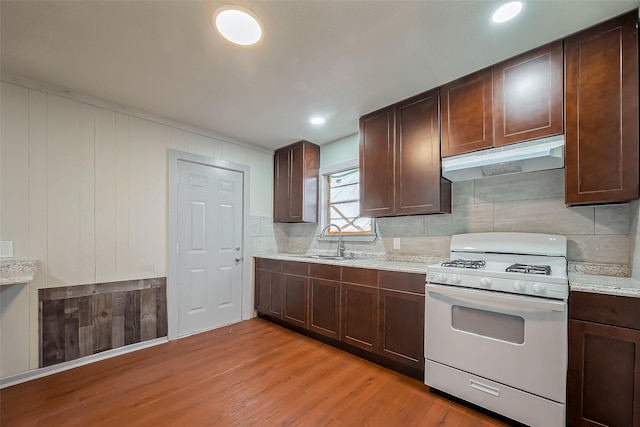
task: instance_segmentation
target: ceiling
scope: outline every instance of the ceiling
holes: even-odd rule
[[[1,72],[106,100],[215,133],[225,138],[273,149],[304,138],[321,145],[358,132],[358,117],[375,110],[637,7],[640,0],[560,1],[528,0],[520,17],[499,26],[488,22],[493,9],[503,2],[478,0],[402,1],[176,1],[0,1],[1,28]],[[251,9],[263,23],[264,39],[254,47],[238,47],[220,38],[212,24],[212,14],[221,4],[237,3]],[[313,126],[308,121],[313,114],[327,117],[325,126]]]

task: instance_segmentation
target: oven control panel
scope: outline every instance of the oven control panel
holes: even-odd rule
[[[569,289],[567,283],[547,283],[539,279],[537,281],[535,276],[528,280],[489,276],[481,274],[478,272],[464,274],[449,272],[427,271],[427,283],[458,286],[463,287],[499,291],[508,293],[528,295],[549,298],[567,300]]]

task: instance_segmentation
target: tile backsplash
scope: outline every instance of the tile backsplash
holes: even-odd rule
[[[476,180],[452,183],[452,213],[431,215],[382,218],[377,219],[378,239],[371,243],[346,242],[346,252],[354,251],[362,255],[396,259],[422,257],[448,257],[451,235],[460,233],[502,231],[547,233],[566,235],[568,240],[568,258],[570,271],[581,271],[598,274],[630,276],[637,233],[638,202],[614,205],[566,207],[564,201],[564,169],[553,170],[484,178]],[[335,249],[335,243],[317,242],[315,237],[318,232],[316,224],[273,224],[271,218],[252,217],[250,226],[256,253],[280,252],[303,253],[310,251]],[[393,238],[400,238],[400,249],[394,249]]]

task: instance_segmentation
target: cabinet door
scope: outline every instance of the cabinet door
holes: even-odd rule
[[[283,293],[282,274],[275,272],[257,269],[255,280],[255,307],[258,312],[263,314],[267,314],[277,318],[282,318]]]
[[[283,295],[283,275],[280,273],[270,272],[270,305],[268,314],[276,318],[282,319]]]
[[[562,41],[557,41],[503,62],[494,66],[494,145],[498,146],[531,139],[563,134],[563,49]]]
[[[284,149],[275,151],[274,158],[274,222],[291,222],[290,210],[291,188],[291,152],[287,149]]]
[[[367,217],[376,217],[392,215],[394,211],[394,200],[395,196],[394,189],[394,126],[393,107],[388,107],[360,118],[360,201],[360,215]]]
[[[438,90],[436,89],[399,103],[395,107],[396,136],[395,161],[395,214],[399,215],[450,212],[450,197],[443,202],[443,192],[441,188],[440,125],[439,127]],[[450,194],[450,184],[447,180],[449,191],[445,189],[444,193]]]
[[[257,269],[255,274],[255,309],[260,313],[267,314],[270,312],[271,300],[271,273],[268,271]]]
[[[491,67],[443,85],[441,89],[442,115],[442,156],[445,157],[491,147],[493,143],[493,72]]]
[[[307,277],[285,274],[283,274],[283,280],[284,302],[282,319],[287,322],[304,328],[308,328],[308,304],[309,300],[308,295],[308,281]]]
[[[307,141],[300,141],[275,151],[274,159],[274,222],[317,222],[318,192],[318,177],[320,153],[320,147]]]
[[[567,393],[568,424],[572,426],[604,426],[619,427],[640,425],[640,331],[624,328],[574,320],[569,320],[569,355]]]
[[[288,217],[290,222],[302,222],[302,214],[304,183],[304,152],[302,143],[292,146],[289,150],[289,171],[290,179],[289,184],[290,188],[288,204]]]
[[[360,285],[343,282],[341,290],[342,294],[342,308],[343,312],[342,319],[342,341],[348,344],[361,348],[370,352],[374,352],[377,348],[378,337],[377,318],[378,312],[377,307],[378,293],[378,289],[374,287]]]
[[[378,353],[386,357],[424,371],[424,343],[425,295],[385,290],[381,289],[379,293],[379,330],[380,344]]]
[[[337,340],[340,340],[340,282],[315,278],[309,278],[310,309],[309,330]]]
[[[637,10],[581,32],[565,40],[566,91],[565,96],[566,136],[565,183],[565,202],[570,205],[629,201],[638,198],[638,60]]]

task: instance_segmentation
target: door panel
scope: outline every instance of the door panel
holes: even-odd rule
[[[340,282],[331,280],[318,279],[313,277],[309,279],[310,293],[310,312],[309,329],[314,332],[336,339],[340,339]]]
[[[565,170],[565,202],[570,205],[628,201],[638,198],[638,176],[638,55],[637,10],[581,32],[565,40],[565,61],[566,77],[565,100],[566,143]]]
[[[487,68],[444,85],[441,89],[442,115],[442,144],[441,149],[443,157],[464,153],[490,147],[493,145],[493,68]]]
[[[182,336],[228,324],[241,320],[241,263],[235,259],[241,257],[242,229],[242,173],[184,161],[178,161],[178,300],[178,335]]]
[[[395,186],[394,167],[394,129],[393,108],[389,107],[382,110],[363,116],[360,120],[360,192],[360,216],[375,217],[391,215],[394,213]]]
[[[419,214],[441,212],[443,208],[441,204],[441,185],[440,132],[438,109],[438,90],[436,89],[409,99],[396,105],[395,109],[396,131],[396,174],[395,179],[396,185],[395,214]]]
[[[497,64],[494,68],[494,97],[495,107],[494,114],[495,146],[527,140],[561,134],[563,130],[563,59],[562,41],[558,41]]]
[[[343,332],[342,337],[342,341],[371,352],[377,350],[378,336],[377,323],[378,289],[374,287],[357,285],[342,282],[342,306],[343,310],[342,327]]]

